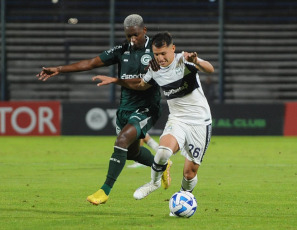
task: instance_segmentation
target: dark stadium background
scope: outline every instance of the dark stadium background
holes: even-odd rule
[[[53,66],[66,64],[93,57],[125,39],[122,26],[122,22],[127,15],[133,13],[142,14],[150,36],[159,31],[167,30],[172,33],[178,51],[196,51],[200,57],[210,61],[215,66],[215,73],[210,76],[200,74],[204,91],[210,102],[214,120],[214,134],[221,135],[297,135],[297,2],[293,0],[276,1],[272,0],[232,0],[170,1],[166,0],[152,1],[42,0],[1,0],[1,97],[0,108],[1,124],[0,135],[113,135],[112,116],[109,111],[114,111],[119,98],[119,88],[110,86],[98,88],[90,78],[98,74],[116,75],[116,68],[103,68],[86,72],[61,75],[46,82],[39,82],[35,76],[40,71],[42,66]],[[37,106],[45,102],[60,103],[58,112],[53,119],[59,119],[58,132],[51,132],[48,128],[42,133],[37,121],[35,127],[32,120],[41,118]],[[107,126],[97,130],[89,127],[84,123],[86,115],[91,108],[100,108],[103,113],[94,114],[93,120],[99,122],[106,121]],[[152,133],[158,135],[166,118],[166,103],[164,117]],[[44,113],[44,126],[50,126],[46,122],[47,117]],[[22,114],[18,107],[27,107]],[[73,130],[73,123],[81,124]],[[16,126],[23,130],[22,134],[16,130]],[[66,121],[67,115],[72,123]]]

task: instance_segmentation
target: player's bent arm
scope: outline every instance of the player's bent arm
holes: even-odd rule
[[[132,79],[121,79],[113,77],[106,76],[102,75],[97,75],[99,76],[92,77],[93,81],[98,80],[102,81],[96,85],[99,86],[101,86],[111,84],[116,84],[130,89],[137,90],[145,90],[151,87],[151,85],[144,82],[143,79],[138,78]]]
[[[197,57],[195,61],[193,62],[198,70],[203,71],[201,72],[209,73],[209,74],[214,72],[214,68],[211,63],[210,63],[207,61],[201,59]]]
[[[190,53],[188,52],[183,52],[183,54],[185,58],[188,62],[190,62],[194,63],[197,69],[203,72],[208,73],[212,73],[214,72],[214,68],[209,62],[199,58],[197,53],[195,52]]]

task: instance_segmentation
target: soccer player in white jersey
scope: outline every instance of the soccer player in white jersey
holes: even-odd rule
[[[198,169],[202,162],[205,153],[211,138],[211,125],[212,121],[210,109],[206,98],[201,87],[198,71],[209,73],[213,73],[215,68],[207,61],[199,59],[196,52],[189,53],[185,52],[176,54],[171,35],[167,32],[155,35],[152,40],[152,47],[155,58],[161,69],[155,72],[151,68],[142,79],[122,80],[105,76],[95,76],[92,80],[100,80],[103,82],[96,84],[99,86],[114,83],[130,88],[140,90],[144,90],[155,84],[160,86],[167,100],[169,108],[169,117],[163,132],[161,136],[158,150],[154,158],[154,162],[151,168],[151,181],[137,189],[134,194],[134,199],[142,199],[160,187],[161,183],[161,178],[166,166],[168,159],[174,154],[180,150],[182,155],[185,156],[185,160],[181,185],[181,190],[192,192],[198,181],[197,174]]]

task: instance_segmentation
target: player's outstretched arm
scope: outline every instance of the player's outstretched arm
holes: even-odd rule
[[[132,79],[120,79],[118,78],[101,75],[97,75],[92,78],[93,81],[99,80],[102,82],[98,83],[97,82],[97,86],[100,86],[112,84],[116,84],[130,89],[139,90],[145,90],[152,86],[150,85],[145,83],[142,79],[138,78]]]
[[[102,82],[98,83],[97,82],[97,86],[102,86],[112,84],[116,84],[120,85],[119,79],[115,78],[116,77],[111,77],[103,75],[99,75],[95,76],[91,79],[94,81],[100,80]]]
[[[104,66],[104,64],[101,59],[97,56],[97,57],[91,59],[83,60],[79,61],[79,62],[68,65],[53,67],[43,67],[41,72],[35,76],[40,80],[45,81],[48,79],[61,73],[76,72],[84,71],[99,67]]]
[[[214,71],[214,67],[209,62],[202,59],[198,58],[198,56],[196,52],[188,53],[189,52],[184,52],[184,56],[187,61],[190,62],[194,63],[197,69],[203,72],[208,73],[213,73]]]

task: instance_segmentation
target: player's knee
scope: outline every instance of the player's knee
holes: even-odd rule
[[[134,140],[134,138],[132,138],[128,135],[130,134],[123,133],[120,133],[117,138],[115,143],[115,147],[116,146],[127,149],[131,144]]]
[[[171,149],[167,147],[161,146],[159,146],[158,150],[155,156],[154,160],[157,164],[161,164],[162,165],[166,164],[168,160],[171,156],[173,153]]]
[[[121,137],[119,137],[116,139],[115,146],[117,146],[122,148],[126,148],[127,150],[128,147],[126,143],[125,138]]]

